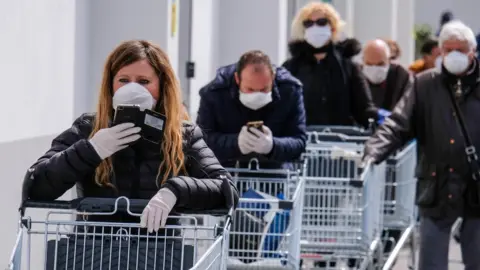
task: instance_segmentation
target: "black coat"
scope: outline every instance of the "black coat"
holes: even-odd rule
[[[406,69],[400,65],[391,63],[389,68],[385,82],[383,82],[379,85],[376,85],[369,82],[370,87],[372,96],[374,103],[377,107],[385,109],[391,111],[403,95],[407,89],[411,87],[410,73]]]
[[[306,141],[305,112],[303,104],[302,89],[301,83],[296,79],[285,69],[281,67],[277,67],[272,94],[272,102],[264,107],[257,110],[252,110],[244,106],[239,100],[239,89],[234,79],[235,64],[218,69],[216,78],[200,90],[201,99],[197,119],[197,123],[205,133],[208,146],[212,149],[224,167],[233,167],[237,161],[248,160],[253,157],[260,159],[263,168],[272,168],[285,167],[290,162],[298,158],[305,149]],[[238,135],[241,129],[248,121],[261,121],[272,130],[274,144],[272,152],[268,156],[253,154],[243,156],[238,146]]]
[[[383,161],[393,151],[413,138],[417,138],[418,152],[418,163],[415,173],[418,179],[416,201],[423,215],[436,218],[449,217],[455,217],[459,215],[474,216],[480,216],[480,209],[476,207],[477,201],[469,199],[477,195],[477,189],[474,185],[466,158],[463,137],[457,124],[448,91],[454,91],[452,86],[458,79],[452,80],[452,75],[448,75],[445,70],[440,72],[436,69],[431,69],[419,75],[415,81],[398,103],[392,114],[367,142],[365,149],[365,155],[372,158],[377,162]],[[476,148],[480,150],[480,127],[478,123],[478,115],[480,115],[480,87],[478,83],[480,75],[477,63],[475,70],[469,76],[462,79],[463,84],[470,92],[465,92],[464,97],[460,104],[470,135]]]
[[[145,141],[141,140],[136,144],[118,152],[113,155],[113,172],[111,176],[111,182],[116,188],[98,186],[94,180],[94,173],[101,160],[88,140],[89,133],[91,133],[95,116],[91,114],[84,114],[75,121],[71,128],[65,131],[53,140],[51,147],[28,171],[24,183],[25,197],[34,200],[55,200],[76,184],[78,197],[91,197],[114,198],[120,196],[124,196],[134,199],[151,199],[159,189],[157,185],[157,175],[162,156],[159,145],[150,145]],[[183,127],[184,141],[185,164],[188,174],[170,178],[161,186],[170,189],[177,197],[176,208],[184,208],[194,210],[204,210],[226,208],[226,199],[221,187],[221,177],[231,178],[227,171],[221,166],[211,150],[207,147],[200,129],[191,124],[185,123]],[[235,204],[238,200],[238,196],[235,186],[231,182]]]
[[[290,51],[292,58],[286,61],[283,65],[286,68],[297,78],[303,83],[303,92],[307,121],[307,125],[352,125],[357,123],[367,127],[369,118],[377,119],[377,110],[373,104],[369,86],[359,67],[350,60],[350,54],[344,55],[345,48],[331,45],[324,51],[327,52],[326,58],[319,63],[314,56],[315,50],[313,47],[304,41],[297,41],[289,44]]]

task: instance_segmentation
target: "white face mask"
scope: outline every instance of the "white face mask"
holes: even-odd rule
[[[448,71],[453,74],[457,75],[462,73],[466,71],[469,65],[469,59],[468,55],[457,51],[453,51],[449,53],[444,57],[443,64]]]
[[[441,70],[442,66],[442,57],[440,56],[436,58],[435,63],[435,68],[438,68],[436,69]]]
[[[376,84],[380,84],[381,82],[385,81],[388,73],[389,67],[389,65],[384,66],[380,66],[364,65],[363,68],[363,72],[366,77],[371,83]]]
[[[146,109],[153,109],[156,104],[156,100],[155,100],[147,89],[138,83],[133,82],[125,85],[117,89],[113,96],[113,108],[116,109],[120,105],[138,105],[142,111]]]
[[[239,94],[239,98],[242,104],[246,107],[253,110],[257,110],[265,106],[271,102],[272,100],[272,95],[271,91],[267,93],[260,92],[248,93],[244,93],[240,91]]]
[[[332,34],[330,26],[323,26],[313,25],[305,30],[305,37],[304,35],[305,41],[306,41],[311,45],[316,48],[319,48],[325,45],[331,38]]]

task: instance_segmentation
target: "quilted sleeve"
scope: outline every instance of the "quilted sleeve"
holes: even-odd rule
[[[184,150],[186,158],[186,167],[188,176],[178,176],[168,179],[164,185],[164,187],[168,188],[176,195],[177,199],[176,207],[181,208],[195,210],[201,210],[222,209],[227,207],[236,206],[238,202],[238,193],[236,188],[231,180],[231,176],[220,164],[211,149],[209,149],[203,138],[203,134],[200,128],[192,126],[188,128],[186,136],[190,137],[189,143]]]

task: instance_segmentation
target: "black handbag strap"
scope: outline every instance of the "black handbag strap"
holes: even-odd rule
[[[472,172],[472,176],[475,181],[480,180],[480,168],[478,160],[478,157],[475,146],[473,144],[471,138],[467,129],[465,121],[462,113],[461,113],[457,99],[454,94],[461,93],[461,81],[459,80],[455,87],[455,93],[449,89],[448,90],[449,96],[456,116],[455,118],[464,139],[465,145],[465,153],[467,157],[468,162]]]

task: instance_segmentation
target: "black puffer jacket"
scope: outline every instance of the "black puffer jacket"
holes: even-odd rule
[[[480,217],[480,210],[478,196],[480,192],[480,183],[473,181],[466,157],[463,137],[460,131],[448,91],[454,91],[453,87],[458,81],[457,77],[448,73],[445,69],[441,72],[436,69],[431,69],[419,75],[400,100],[389,118],[377,129],[375,133],[367,142],[365,148],[365,158],[373,158],[377,163],[385,160],[393,151],[413,138],[417,138],[418,156],[418,163],[415,174],[418,179],[416,201],[423,215],[437,218],[465,216]],[[480,127],[477,122],[480,111],[480,70],[476,62],[468,75],[461,78],[464,92],[459,105],[463,115],[473,143],[476,149],[480,149]]]
[[[34,200],[55,200],[76,184],[79,197],[97,197],[108,198],[124,196],[134,199],[151,199],[159,189],[156,181],[159,165],[162,159],[162,155],[158,145],[148,145],[146,141],[141,140],[135,145],[120,151],[113,155],[113,172],[111,176],[111,182],[116,188],[98,186],[94,180],[95,168],[100,164],[101,160],[89,142],[88,137],[92,130],[94,119],[94,114],[84,114],[76,120],[71,128],[65,131],[53,140],[51,147],[28,171],[24,183],[24,197]],[[221,166],[213,153],[207,146],[203,138],[201,129],[191,124],[186,123],[183,130],[184,140],[185,166],[189,175],[170,177],[162,186],[171,190],[177,196],[177,203],[175,207],[193,210],[204,210],[226,208],[226,197],[222,189],[222,182],[221,177],[231,178],[227,171]],[[230,181],[234,197],[235,206],[238,199],[238,195],[234,186]]]
[[[283,65],[286,68],[297,78],[303,83],[303,92],[306,114],[307,126],[312,125],[351,125],[355,123],[368,126],[368,118],[377,118],[376,114],[377,110],[373,103],[369,87],[367,82],[358,66],[353,63],[350,58],[359,50],[351,47],[357,46],[352,42],[348,42],[354,45],[340,44],[330,44],[320,49],[316,49],[304,41],[290,42],[289,47],[292,58],[286,61]],[[314,53],[326,52],[327,56],[319,62],[314,56]]]

